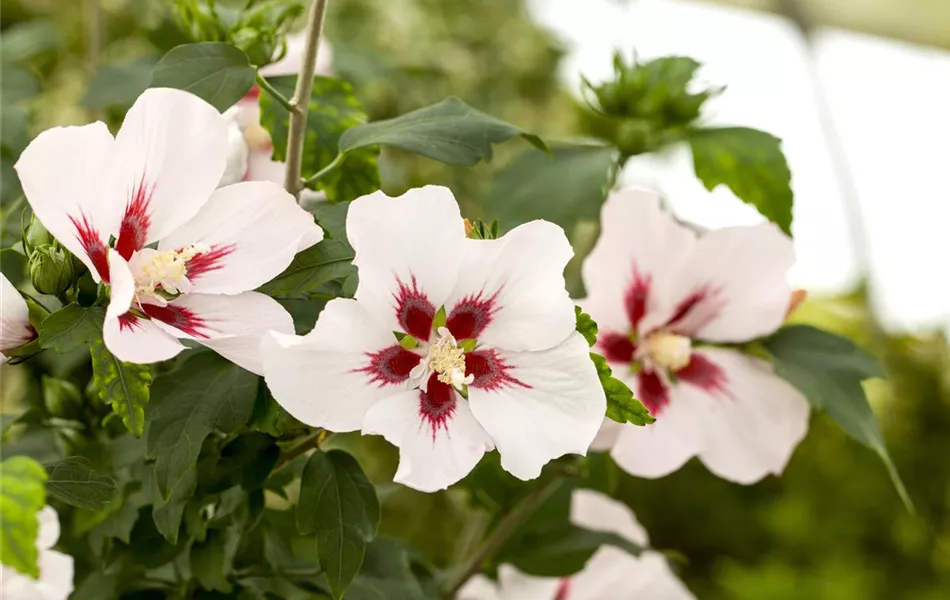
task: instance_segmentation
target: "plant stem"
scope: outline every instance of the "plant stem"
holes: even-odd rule
[[[301,167],[309,101],[312,92],[319,42],[328,0],[313,0],[307,26],[304,54],[293,97],[290,101],[291,109],[286,157],[287,163],[285,178],[285,189],[298,199],[301,188]]]
[[[281,105],[290,112],[294,112],[294,106],[291,102],[291,100],[287,98],[275,88],[258,72],[256,75],[256,81],[259,87],[271,96]]]
[[[318,448],[320,443],[334,434],[321,428],[319,428],[307,436],[297,445],[283,453],[274,467],[274,471],[279,470],[297,458],[310,450]]]
[[[566,477],[562,474],[558,474],[545,484],[534,489],[521,499],[508,514],[504,516],[480,548],[467,562],[462,569],[450,582],[443,593],[443,599],[450,600],[471,577],[480,571],[486,561],[492,557],[498,552],[517,530],[520,525],[564,483]]]
[[[345,153],[339,152],[335,158],[330,163],[315,174],[302,182],[302,185],[305,187],[321,179],[327,174],[339,166],[345,157]]]

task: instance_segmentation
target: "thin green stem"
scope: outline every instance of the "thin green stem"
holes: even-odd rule
[[[291,100],[287,98],[275,88],[258,72],[256,75],[256,81],[259,87],[266,92],[278,102],[283,107],[290,112],[293,112],[294,106],[291,102]]]
[[[484,541],[480,548],[469,558],[457,575],[452,578],[443,593],[443,599],[450,600],[468,580],[482,569],[486,561],[494,556],[514,534],[517,530],[534,512],[542,504],[561,487],[565,480],[566,475],[559,473],[546,483],[532,490],[517,503],[508,514],[504,516],[489,536]]]
[[[300,456],[311,450],[318,448],[324,441],[334,434],[319,427],[312,433],[303,438],[297,445],[282,453],[277,462],[273,470],[276,471],[286,466]]]
[[[291,108],[286,157],[285,189],[297,199],[301,190],[301,173],[303,150],[307,121],[307,110],[312,92],[319,42],[328,0],[314,0],[308,20],[304,53],[301,68],[298,75],[294,95],[290,102]]]
[[[337,168],[342,162],[345,157],[345,153],[338,152],[337,156],[327,165],[315,174],[302,182],[303,187],[307,187],[321,179],[330,172]]]

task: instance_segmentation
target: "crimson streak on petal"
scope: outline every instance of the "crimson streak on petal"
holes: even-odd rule
[[[604,351],[604,356],[608,362],[628,364],[632,362],[636,351],[636,346],[626,335],[615,332],[605,332],[598,340],[598,345]]]
[[[624,299],[626,311],[633,330],[638,331],[639,324],[646,312],[647,303],[651,281],[650,275],[645,276],[641,274],[635,265],[633,268],[633,278]]]
[[[432,325],[436,309],[423,292],[418,289],[417,282],[414,275],[411,279],[411,288],[397,278],[397,282],[399,289],[398,295],[394,295],[396,302],[395,308],[398,322],[405,332],[411,335],[420,341],[428,341],[432,331]]]
[[[212,245],[209,251],[200,253],[191,258],[186,264],[186,276],[192,282],[205,273],[218,270],[224,267],[222,259],[232,253],[236,248],[235,244],[227,244],[225,245]]]
[[[660,378],[656,372],[643,370],[638,376],[638,392],[637,397],[646,407],[653,417],[657,417],[669,402],[669,394],[666,385]]]
[[[524,383],[509,373],[513,367],[505,364],[498,356],[494,349],[474,351],[465,355],[466,365],[466,375],[471,375],[475,378],[470,386],[491,391],[496,391],[506,387],[518,386],[529,389],[533,386]]]
[[[691,357],[690,363],[684,368],[676,372],[677,378],[683,381],[696,386],[710,393],[717,393],[728,394],[728,381],[725,373],[719,366],[700,354],[694,353]]]
[[[118,317],[120,332],[131,332],[140,327],[139,318],[130,312],[128,312]]]
[[[109,283],[109,269],[107,255],[107,249],[101,240],[98,232],[92,225],[84,214],[81,214],[81,220],[69,215],[69,219],[77,230],[77,237],[87,255],[90,259],[103,282]]]
[[[454,413],[457,403],[457,396],[455,390],[449,385],[439,381],[437,373],[432,373],[427,384],[427,391],[419,390],[420,398],[420,416],[430,424],[433,443],[436,439],[438,429],[444,429],[448,432],[448,423]]]
[[[494,304],[499,292],[487,298],[483,298],[484,292],[480,292],[476,295],[469,294],[457,303],[448,316],[446,323],[447,328],[457,340],[472,339],[477,339],[487,326],[491,323],[494,313],[497,309]]]
[[[146,188],[144,174],[142,178],[134,189],[131,197],[128,201],[121,224],[118,238],[116,244],[116,250],[125,260],[129,260],[134,252],[144,247],[150,224],[150,217],[148,213],[151,190]]]
[[[396,344],[373,353],[368,353],[370,362],[368,366],[353,371],[370,374],[370,383],[378,383],[380,387],[387,385],[393,385],[404,382],[408,379],[410,371],[419,363],[422,357]]]
[[[171,304],[163,307],[151,304],[143,304],[141,307],[144,313],[150,317],[167,324],[195,338],[210,338],[206,330],[210,330],[205,320],[189,309]]]

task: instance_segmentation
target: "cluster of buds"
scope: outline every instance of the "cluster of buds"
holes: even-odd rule
[[[24,245],[29,261],[29,272],[32,285],[39,292],[43,294],[58,295],[62,294],[73,285],[80,270],[77,266],[77,260],[54,239],[38,220],[34,218],[24,236]]]

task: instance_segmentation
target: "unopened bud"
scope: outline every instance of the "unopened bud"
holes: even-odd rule
[[[27,248],[33,248],[48,245],[52,243],[53,241],[52,237],[39,220],[33,217],[27,231],[26,236]]]
[[[59,295],[66,291],[74,283],[76,271],[74,267],[72,257],[64,250],[53,245],[45,245],[34,249],[30,257],[29,267],[31,282],[34,288],[39,292],[44,294]]]

